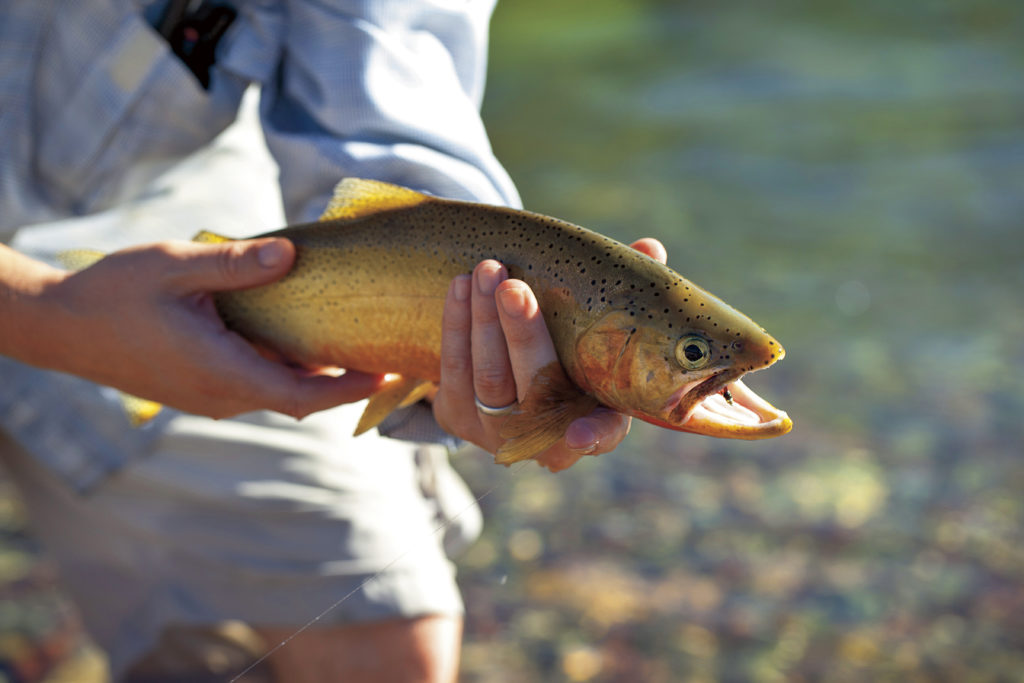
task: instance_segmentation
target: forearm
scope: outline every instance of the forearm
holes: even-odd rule
[[[60,324],[54,319],[56,308],[50,303],[47,293],[67,276],[65,272],[25,256],[0,244],[0,340],[0,354],[34,365],[48,365],[48,350],[55,339],[54,331]]]

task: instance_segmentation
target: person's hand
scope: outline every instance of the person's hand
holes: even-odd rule
[[[284,238],[211,243],[168,242],[117,251],[84,270],[68,274],[46,290],[48,330],[38,335],[39,345],[28,362],[77,375],[191,413],[220,418],[264,408],[297,417],[367,397],[381,386],[383,377],[350,371],[342,375],[293,367],[263,354],[239,335],[227,329],[215,310],[210,292],[245,288],[269,283],[286,275],[295,258],[294,246]]]
[[[558,360],[551,338],[532,291],[522,280],[509,279],[505,267],[492,259],[478,264],[471,276],[459,276],[452,282],[445,305],[442,339],[440,386],[433,405],[435,417],[446,431],[471,442],[492,453],[496,452],[503,442],[499,432],[505,418],[484,415],[475,407],[474,396],[487,406],[501,407],[523,399],[534,375],[543,367]],[[604,407],[598,407],[589,415],[572,422],[561,441],[537,457],[538,462],[554,471],[566,469],[583,456],[609,452],[619,445],[629,430],[631,418]],[[662,262],[666,261],[666,250],[657,240],[646,238],[633,243],[633,247]]]

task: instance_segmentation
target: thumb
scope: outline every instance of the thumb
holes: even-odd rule
[[[295,258],[295,247],[289,240],[282,238],[264,238],[248,240],[237,240],[217,244],[185,243],[178,245],[176,256],[179,266],[168,276],[168,285],[180,294],[241,289],[270,283],[282,277],[290,270]]]

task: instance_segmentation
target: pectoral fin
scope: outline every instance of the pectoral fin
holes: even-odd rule
[[[377,426],[394,410],[410,406],[430,394],[434,387],[432,382],[412,377],[400,376],[398,379],[391,381],[369,399],[366,407],[357,425],[354,435],[357,436]]]
[[[569,380],[558,363],[552,363],[540,370],[534,378],[523,401],[501,427],[500,436],[506,440],[495,455],[495,463],[507,465],[535,457],[559,441],[573,421],[589,414],[600,404],[595,398],[584,393]]]

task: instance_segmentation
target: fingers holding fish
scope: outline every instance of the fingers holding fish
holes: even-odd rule
[[[587,416],[575,420],[569,426],[562,441],[537,457],[538,463],[554,472],[567,469],[585,455],[596,455],[614,450],[623,440],[628,433],[631,425],[631,418],[616,411],[600,405]],[[667,251],[659,240],[652,238],[643,238],[631,243],[631,247],[663,264],[667,262]],[[519,351],[520,347],[510,338],[510,351],[514,357],[513,367],[522,368],[530,365]],[[546,358],[557,359],[556,353],[545,330],[544,336],[548,339],[550,353],[541,352],[540,357],[533,360],[533,368],[540,369]],[[503,290],[500,295],[504,301],[511,296],[504,293],[516,286],[510,281],[502,285]],[[526,284],[520,283],[532,301],[532,310],[536,312],[536,302]],[[515,335],[515,328],[511,326],[506,329],[506,335]],[[520,380],[517,376],[517,383],[526,387],[529,380]],[[530,304],[524,304],[524,311],[531,311]]]
[[[476,266],[473,272],[471,341],[473,393],[480,403],[495,408],[507,406],[517,401],[517,385],[506,337],[499,314],[495,291],[509,277],[506,268],[495,260],[485,260]]]
[[[523,281],[503,279],[506,272],[495,263],[485,261],[475,268],[471,328],[472,384],[477,400],[494,407],[520,401],[520,410],[531,414],[528,394],[533,387],[540,387],[543,394],[554,386],[571,386],[559,363],[557,353],[535,295]],[[591,411],[593,403],[589,403],[579,420],[561,422],[562,426],[543,425],[530,417],[527,421],[533,432],[550,431],[550,445],[535,457],[540,464],[554,471],[565,469],[586,455],[595,455],[609,452],[622,441],[629,429],[629,418],[601,407]],[[490,417],[477,411],[481,443],[488,451],[505,450],[511,442],[505,428],[510,423],[502,417]],[[494,386],[479,380],[480,368],[499,369],[489,380],[499,380]],[[497,279],[493,295],[485,296]]]
[[[433,402],[433,412],[438,424],[447,432],[485,448],[492,448],[493,444],[484,443],[482,426],[474,404],[473,363],[471,338],[472,322],[471,291],[474,285],[472,277],[468,275],[459,275],[452,280],[446,297],[442,319],[442,331],[440,355],[440,380],[437,394]]]
[[[559,360],[533,292],[526,283],[519,280],[506,280],[497,287],[494,298],[498,304],[500,328],[510,365],[510,370],[517,388],[516,400],[524,400],[527,389],[540,369]]]
[[[663,244],[657,239],[648,237],[637,240],[630,245],[634,249],[650,257],[663,264],[667,263],[667,252]]]
[[[496,451],[503,443],[498,433],[504,418],[486,415],[478,408],[474,398],[486,407],[501,408],[516,402],[516,388],[513,371],[494,296],[495,288],[508,277],[504,266],[494,261],[484,261],[475,268],[472,276],[458,276],[452,282],[445,302],[442,325],[440,386],[433,404],[435,417],[442,428],[491,452]]]
[[[560,365],[554,344],[533,292],[525,282],[510,278],[499,284],[496,291],[499,315],[518,394],[523,410],[531,410],[533,406],[525,405],[531,388],[542,387],[544,392],[558,386],[572,386]],[[590,409],[593,405],[588,403],[587,414],[553,432],[553,444],[535,457],[538,462],[552,471],[566,469],[584,455],[595,455],[613,450],[622,441],[629,429],[629,418],[615,411],[601,407]],[[536,422],[536,429],[542,429],[541,422]]]
[[[507,279],[507,271],[495,261],[484,261],[475,268],[473,276],[459,276],[452,282],[446,299],[442,323],[441,366],[440,388],[434,402],[435,417],[444,429],[495,454],[507,442],[500,429],[506,424],[506,416],[493,416],[480,409],[474,399],[486,407],[497,408],[515,404],[524,397],[534,378],[542,368],[562,374],[553,344],[533,293],[523,281]],[[557,436],[558,445],[548,450],[555,454],[553,462],[570,464],[583,454],[595,452],[599,443],[615,444],[622,438],[609,434],[600,420],[574,432],[585,441],[596,432],[595,438],[580,446],[580,453],[572,458],[560,432]]]

